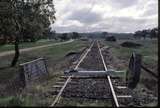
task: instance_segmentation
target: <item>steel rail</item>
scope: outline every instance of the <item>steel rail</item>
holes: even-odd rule
[[[112,95],[115,103],[116,107],[119,107],[119,104],[114,90],[111,80],[109,75],[107,75],[107,79],[108,79],[111,90]],[[105,70],[105,71],[109,70],[107,68],[102,54],[98,41],[97,42],[98,48],[101,56],[101,60],[102,59]]]
[[[65,83],[61,89],[60,90],[60,91],[51,105],[51,107],[55,106],[58,101],[59,101],[60,97],[63,92],[63,91],[67,85],[68,83],[69,82],[70,82],[72,77],[74,76],[72,74],[70,77],[69,75]],[[74,70],[76,70],[84,59],[87,55],[89,51],[90,51],[93,46],[94,42],[93,42],[86,52],[83,56],[75,67]]]
[[[76,70],[84,59],[87,55],[89,51],[90,51],[93,46],[94,42],[93,42],[84,55],[78,63],[74,69]]]
[[[54,101],[51,105],[52,106],[53,106],[58,102],[60,97],[62,93],[69,81],[71,81],[71,76],[69,76],[66,81],[65,83],[56,97]]]

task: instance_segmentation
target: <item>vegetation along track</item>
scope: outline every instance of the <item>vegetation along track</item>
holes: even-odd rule
[[[109,104],[105,106],[114,106],[119,107],[121,104],[121,106],[128,105],[128,101],[126,101],[126,99],[130,101],[131,97],[129,90],[125,85],[124,87],[125,84],[118,82],[121,80],[112,78],[107,74],[105,75],[101,75],[98,73],[103,73],[101,74],[108,72],[108,68],[107,67],[103,56],[102,53],[100,45],[98,41],[93,41],[88,49],[81,56],[79,61],[75,67],[74,70],[76,70],[79,72],[81,71],[84,75],[79,76],[81,75],[72,74],[68,76],[63,76],[63,81],[60,81],[56,83],[60,85],[55,86],[56,97],[51,106],[64,106],[61,104],[64,104],[63,101],[61,103],[60,99],[61,97],[66,98],[74,98],[87,99],[106,100]],[[90,74],[85,74],[85,72],[88,73],[92,73]],[[96,76],[98,75],[100,75],[100,76]]]

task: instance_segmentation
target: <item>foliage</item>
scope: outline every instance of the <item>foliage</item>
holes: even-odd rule
[[[55,39],[55,41],[57,37],[56,36],[56,31],[55,30],[53,31],[52,32],[50,27],[45,33],[45,37],[46,36],[50,39]]]
[[[62,40],[69,40],[70,38],[67,33],[63,33],[59,38]]]
[[[22,41],[34,41],[39,39],[43,37],[45,33],[49,28],[49,25],[55,22],[55,12],[53,2],[53,0],[26,0],[28,1],[20,0],[2,0],[0,3],[1,7],[0,8],[0,22],[1,20],[0,27],[1,31],[0,32],[0,36],[3,41],[2,43],[6,43],[8,38],[9,43],[10,42],[13,42],[18,34],[19,31],[19,39]]]
[[[103,38],[105,38],[108,34],[108,32],[102,32]]]
[[[158,36],[158,28],[155,28],[151,29],[143,30],[139,31],[141,30],[135,32],[133,36],[135,37],[133,38],[142,38],[143,36],[144,40],[147,36],[151,38],[152,39],[153,38],[157,38]]]
[[[82,37],[78,34],[80,33],[74,32],[72,33],[72,37],[70,38],[75,39]]]
[[[0,35],[3,45],[5,42],[6,44],[8,40],[15,43],[15,55],[12,61],[11,66],[15,66],[18,60],[19,56],[19,42],[22,41],[35,41],[43,36],[43,33],[48,29],[50,24],[54,23],[55,19],[55,15],[54,17],[55,12],[53,2],[53,0],[1,0],[0,3],[0,25],[0,29],[3,29],[0,31]]]

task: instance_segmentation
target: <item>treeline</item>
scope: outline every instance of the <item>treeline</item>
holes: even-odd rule
[[[4,43],[10,42],[14,43],[15,47],[15,56],[11,64],[11,66],[15,66],[16,62],[18,61],[19,53],[19,43],[22,42],[27,41],[27,42],[31,41],[35,41],[41,38],[45,38],[44,37],[50,30],[50,24],[53,24],[56,18],[55,17],[55,11],[54,7],[53,0],[0,0],[0,40],[1,44],[6,44]]]
[[[47,32],[50,32],[50,28],[49,27],[51,23],[54,23],[55,19],[55,15],[54,17],[55,11],[54,6],[52,2],[54,2],[51,0],[1,0],[0,3],[0,43],[3,44],[10,42],[14,43],[13,42],[17,39],[15,38],[18,37],[19,42],[33,42],[37,40],[42,38],[46,38],[45,35],[49,33]]]
[[[82,37],[78,32],[64,33],[57,33],[54,31],[52,31],[47,35],[48,39],[63,40],[61,41],[65,40],[74,39],[78,39]]]
[[[149,38],[153,39],[154,38],[158,38],[158,28],[154,28],[152,29],[148,29],[136,31],[133,36],[135,39],[138,38],[144,38],[144,39],[148,37]]]

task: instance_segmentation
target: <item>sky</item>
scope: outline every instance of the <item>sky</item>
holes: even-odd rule
[[[127,33],[132,33],[138,30],[153,28],[158,26],[158,0],[54,0],[53,2],[55,6],[56,14],[55,13],[56,19],[55,23],[51,25],[52,29],[59,33],[70,32],[91,32],[104,31],[108,32]]]

